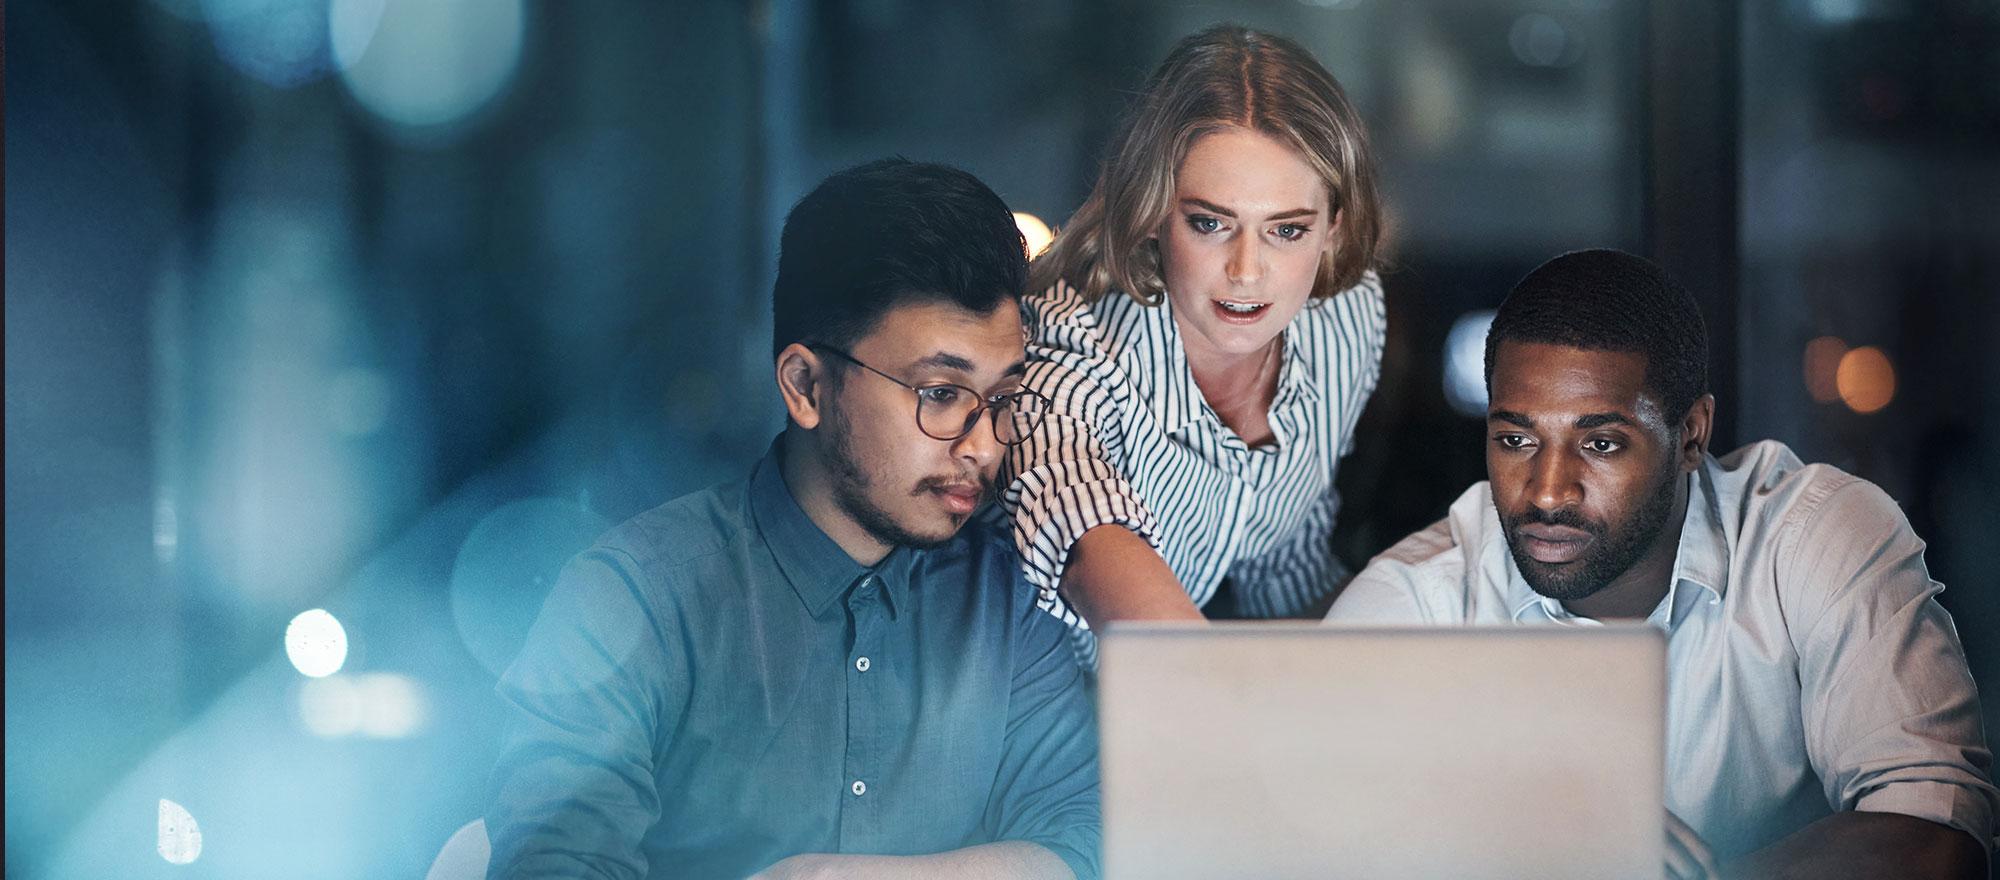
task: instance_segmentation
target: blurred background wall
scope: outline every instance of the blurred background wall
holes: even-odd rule
[[[1482,471],[1479,372],[1484,313],[1536,263],[1565,250],[1609,245],[1654,255],[1698,292],[1715,340],[1722,448],[1769,436],[1884,485],[1916,523],[1981,683],[2000,681],[2000,361],[2000,5],[1988,0],[1695,0],[1244,0],[1240,2],[812,0],[528,3],[523,0],[16,0],[5,7],[6,876],[13,877],[419,877],[450,835],[480,814],[499,713],[491,688],[563,560],[612,522],[745,469],[781,424],[768,366],[768,291],[783,212],[826,172],[889,153],[954,163],[981,175],[1016,209],[1058,226],[1083,198],[1118,111],[1175,38],[1227,19],[1289,34],[1315,51],[1363,109],[1386,174],[1392,233],[1389,364],[1342,482],[1347,501],[1335,546],[1354,565],[1432,519]]]

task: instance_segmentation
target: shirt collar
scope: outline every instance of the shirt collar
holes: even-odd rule
[[[1674,574],[1676,583],[1688,583],[1705,590],[1719,600],[1726,594],[1730,552],[1727,534],[1721,524],[1720,510],[1722,499],[1716,481],[1718,462],[1711,456],[1704,454],[1702,466],[1689,475],[1690,484],[1687,509],[1678,546]]]
[[[1185,342],[1174,319],[1170,297],[1163,292],[1157,306],[1147,306],[1124,294],[1116,292],[1106,295],[1123,301],[1113,309],[1134,309],[1137,313],[1130,324],[1140,333],[1166,344],[1160,346],[1167,360],[1164,374],[1151,377],[1155,384],[1153,393],[1144,396],[1145,402],[1167,434],[1180,434],[1195,424],[1208,409],[1207,403],[1194,379],[1186,355]],[[1279,387],[1273,408],[1288,405],[1295,400],[1316,398],[1319,393],[1317,379],[1307,365],[1302,339],[1306,334],[1298,332],[1285,332],[1279,367]],[[1307,303],[1308,309],[1320,306],[1322,301],[1314,300]],[[1125,347],[1143,350],[1144,344],[1132,345],[1133,340]],[[1106,321],[1106,329],[1126,322]]]
[[[1729,554],[1728,539],[1721,525],[1713,470],[1718,466],[1713,456],[1704,456],[1703,466],[1685,477],[1689,482],[1688,499],[1668,593],[1648,621],[1672,631],[1705,595],[1719,602],[1726,591]],[[1582,622],[1590,620],[1569,613],[1559,601],[1538,594],[1525,581],[1509,555],[1506,566],[1514,621],[1544,619],[1559,622]]]
[[[822,617],[836,601],[872,573],[880,579],[892,619],[905,605],[917,550],[898,546],[873,568],[860,565],[814,523],[798,504],[784,480],[781,464],[784,453],[782,433],[755,466],[749,484],[750,503],[755,524],[778,568],[813,617]]]

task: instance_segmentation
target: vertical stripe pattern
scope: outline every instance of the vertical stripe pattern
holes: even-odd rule
[[[1354,424],[1379,379],[1387,317],[1379,278],[1371,271],[1354,287],[1328,300],[1309,302],[1286,329],[1278,392],[1268,415],[1276,443],[1252,449],[1218,419],[1196,387],[1169,303],[1149,307],[1116,292],[1089,304],[1065,284],[1024,300],[1030,362],[1024,384],[1050,398],[1054,409],[1028,441],[1010,450],[1003,469],[1003,499],[1030,582],[1039,590],[1041,606],[1070,625],[1081,660],[1094,666],[1095,646],[1086,624],[1056,591],[1074,541],[1096,525],[1119,524],[1131,529],[1159,551],[1198,607],[1206,605],[1226,576],[1245,616],[1276,617],[1297,613],[1334,589],[1345,574],[1331,554],[1330,535],[1340,501],[1333,486],[1337,462],[1352,448]]]

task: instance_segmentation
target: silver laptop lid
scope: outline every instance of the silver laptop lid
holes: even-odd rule
[[[1659,878],[1663,862],[1664,636],[1645,625],[1595,627],[1351,628],[1302,623],[1116,624],[1101,635],[1098,689],[1102,743],[1105,866],[1109,877]]]

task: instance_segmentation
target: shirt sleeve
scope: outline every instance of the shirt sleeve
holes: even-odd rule
[[[1093,880],[1100,875],[1101,828],[1096,726],[1082,672],[1067,641],[1066,628],[1025,600],[1016,614],[1011,695],[1001,764],[986,813],[992,840],[1022,840],[1045,847],[1061,858],[1079,880]]]
[[[598,549],[572,560],[555,585],[519,656],[502,676],[497,689],[507,712],[502,754],[494,772],[486,821],[492,846],[487,877],[494,879],[540,877],[640,878],[649,871],[640,843],[661,812],[655,777],[655,756],[663,753],[667,714],[681,707],[688,668],[679,653],[665,650],[663,615],[647,601],[631,573],[629,557]]]
[[[1290,617],[1302,612],[1338,588],[1349,573],[1331,551],[1332,530],[1340,502],[1338,492],[1330,489],[1312,504],[1303,520],[1292,532],[1263,554],[1240,561],[1229,572],[1241,616],[1256,618]]]
[[[1092,326],[1037,320],[1037,341],[1029,346],[1030,359],[1023,385],[1048,397],[1053,407],[1026,441],[1009,449],[1003,464],[1003,505],[1013,522],[1014,540],[1030,584],[1036,589],[1042,607],[1069,623],[1081,622],[1055,592],[1075,542],[1092,528],[1110,523],[1130,528],[1156,549],[1160,549],[1154,517],[1122,472],[1122,445],[1119,397],[1131,394],[1122,370],[1098,345]],[[1038,314],[1051,306],[1033,303],[1024,307]]]
[[[1984,741],[1976,688],[1951,618],[1935,598],[1943,587],[1929,577],[1922,555],[1924,547],[1893,500],[1874,484],[1851,478],[1830,488],[1817,505],[1802,505],[1787,529],[1793,545],[1780,551],[1794,576],[1779,580],[1788,606],[1799,610],[1793,620],[1808,754],[1832,809],[1902,813],[1963,830],[1991,848],[1998,794],[1991,782],[1991,756]]]

